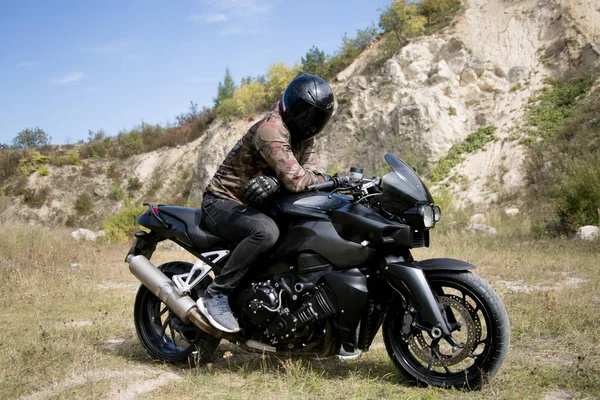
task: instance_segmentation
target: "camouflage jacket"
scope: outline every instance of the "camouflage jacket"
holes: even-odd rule
[[[262,119],[254,124],[235,145],[215,173],[206,190],[217,197],[229,199],[242,204],[246,204],[243,191],[245,186],[250,179],[260,174],[276,177],[285,189],[292,192],[299,192],[305,190],[308,185],[325,181],[323,176],[319,175],[316,170],[318,159],[315,152],[315,139],[313,138],[292,146],[289,132],[282,121],[279,109],[279,101],[271,107],[269,113]]]

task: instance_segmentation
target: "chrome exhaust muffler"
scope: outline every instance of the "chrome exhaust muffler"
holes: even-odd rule
[[[224,333],[211,325],[199,312],[195,301],[189,296],[180,294],[173,281],[166,276],[143,255],[129,255],[126,260],[129,264],[129,268],[131,272],[141,283],[164,303],[174,313],[185,323],[190,321],[203,331],[218,338],[223,337]]]

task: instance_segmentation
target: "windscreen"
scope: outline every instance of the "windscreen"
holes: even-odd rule
[[[392,172],[385,175],[382,182],[384,190],[389,195],[401,197],[406,201],[412,202],[413,204],[420,203],[433,204],[433,199],[427,188],[413,170],[405,163],[393,155],[388,153],[384,158],[391,168]]]

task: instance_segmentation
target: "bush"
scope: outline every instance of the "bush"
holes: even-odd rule
[[[268,102],[264,87],[258,81],[254,81],[248,84],[240,86],[235,92],[233,98],[241,115],[252,119],[257,114],[264,111],[268,108]]]
[[[79,151],[80,155],[83,159],[96,158],[106,158],[109,156],[111,145],[111,140],[105,133],[102,129],[95,132],[91,130],[88,130],[88,142],[79,146]]]
[[[240,106],[237,101],[233,98],[229,98],[220,102],[220,104],[216,110],[218,116],[228,122],[230,122],[234,118],[242,116],[243,112]]]
[[[34,189],[25,189],[23,195],[23,199],[25,204],[33,208],[40,208],[44,205],[47,200],[50,191],[48,187],[36,190]]]
[[[38,173],[42,176],[47,176],[49,173],[49,168],[45,165],[43,165],[38,168]]]
[[[463,154],[466,153],[472,153],[480,149],[490,141],[494,139],[494,134],[497,128],[493,126],[488,126],[484,127],[480,127],[477,131],[470,134],[464,141],[453,146],[447,154],[439,160],[436,166],[431,173],[431,179],[434,183],[442,180],[448,176],[453,168],[457,165],[464,159]]]
[[[79,216],[83,216],[88,215],[92,213],[92,202],[90,198],[87,194],[81,194],[76,200],[74,204],[74,207],[76,211]]]
[[[137,223],[137,220],[142,213],[146,210],[146,206],[128,206],[117,214],[110,217],[104,226],[106,237],[109,241],[127,242],[131,241],[135,232],[141,228]]]
[[[118,135],[119,151],[119,158],[126,158],[138,154],[142,153],[144,150],[144,141],[142,135],[137,130],[132,130],[127,133],[122,132]]]
[[[550,79],[546,80],[546,86],[537,94],[531,98],[526,112],[527,125],[526,132],[530,137],[524,142],[531,144],[536,141],[531,139],[539,138],[543,140],[551,139],[557,136],[563,128],[565,124],[577,108],[581,106],[585,99],[585,94],[590,90],[595,78],[588,76],[569,76],[562,79]]]
[[[19,160],[23,158],[26,152],[22,150],[10,149],[0,151],[0,183],[2,183],[12,176],[17,173],[19,166]]]
[[[131,194],[131,192],[135,192],[141,189],[142,187],[142,182],[136,176],[128,181],[127,189]]]
[[[591,224],[599,224],[600,194],[600,118],[597,112],[597,106],[600,102],[600,92],[588,93],[594,78],[588,77],[567,77],[562,79],[550,81],[528,110],[526,115],[528,132],[533,135],[539,135],[539,139],[530,142],[530,156],[526,168],[526,178],[528,185],[530,207],[536,210],[537,221],[533,221],[536,231],[552,235],[571,235],[581,226]],[[541,119],[543,115],[547,116],[552,125]]]
[[[37,171],[40,166],[48,162],[49,158],[41,154],[35,150],[24,152],[18,162],[19,166],[18,169],[20,176],[27,177],[36,171]]]
[[[119,181],[113,181],[109,188],[109,198],[112,200],[116,201],[120,201],[124,199],[124,195],[121,189],[121,185]]]

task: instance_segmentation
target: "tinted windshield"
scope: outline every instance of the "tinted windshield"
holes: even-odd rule
[[[392,154],[386,154],[384,158],[391,168],[392,172],[385,175],[382,182],[383,187],[388,196],[397,196],[403,198],[404,201],[415,204],[420,203],[433,204],[433,199],[427,188],[413,170],[406,164]]]

